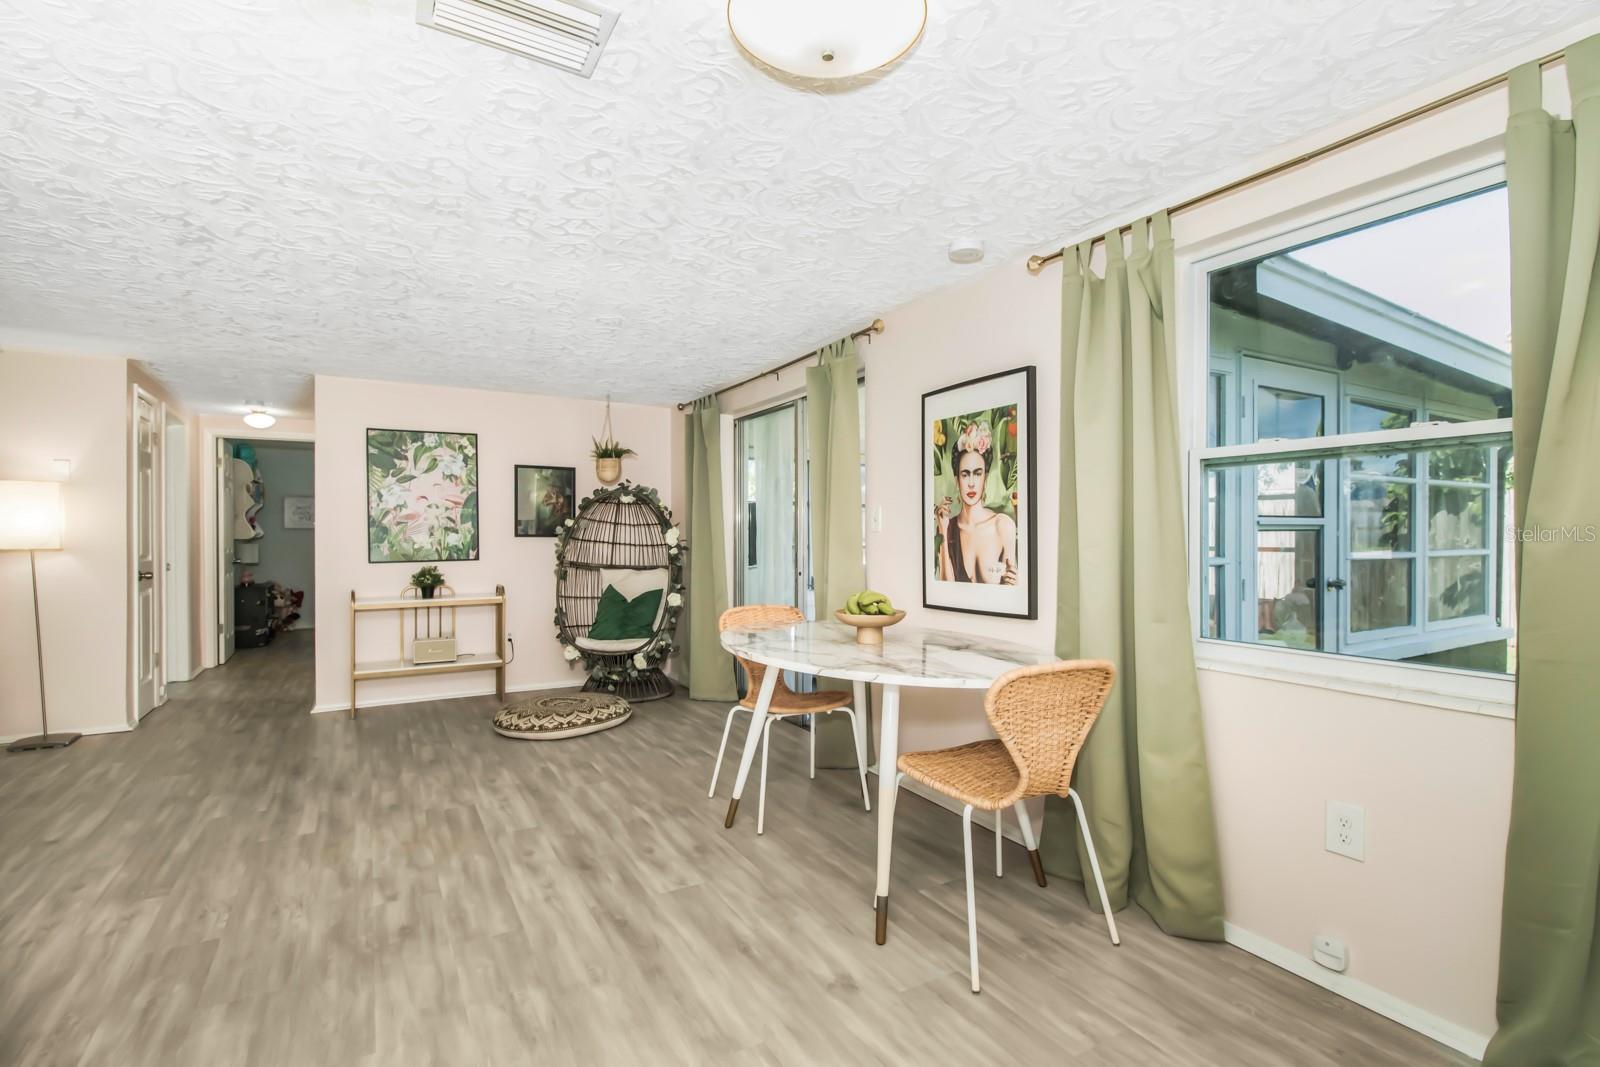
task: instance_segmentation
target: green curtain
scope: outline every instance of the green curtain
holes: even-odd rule
[[[1169,221],[1164,213],[1134,224],[1131,259],[1125,256],[1120,232],[1107,234],[1104,278],[1090,270],[1091,241],[1069,250],[1063,260],[1060,481],[1056,653],[1064,658],[1105,658],[1118,665],[1118,681],[1077,765],[1075,784],[1086,809],[1113,910],[1133,899],[1169,933],[1214,941],[1222,938],[1222,897],[1208,769],[1204,749],[1188,596],[1186,527],[1179,457],[1176,396],[1173,258]],[[1041,849],[1047,869],[1081,881],[1095,903],[1070,801],[1051,797]]]
[[[855,341],[850,337],[821,348],[819,363],[806,371],[812,573],[817,617],[825,619],[850,595],[864,588],[859,392]],[[816,719],[819,766],[855,768],[856,760],[849,720],[840,714]]]
[[[1485,1055],[1485,1064],[1522,1067],[1600,1062],[1600,945],[1597,941],[1597,885],[1600,879],[1600,674],[1600,545],[1593,541],[1600,517],[1600,276],[1596,261],[1600,238],[1600,36],[1567,49],[1566,64],[1573,105],[1571,121],[1557,120],[1542,109],[1538,66],[1521,67],[1511,74],[1507,153],[1512,275],[1515,493],[1520,552],[1517,706],[1511,821],[1507,846],[1497,1010],[1500,1026]]]
[[[720,647],[717,621],[729,605],[726,572],[727,549],[723,515],[724,504],[721,455],[721,412],[715,395],[697,400],[686,417],[686,458],[689,505],[686,598],[687,631],[684,643],[688,662],[689,696],[694,699],[736,700],[734,664],[731,656]]]

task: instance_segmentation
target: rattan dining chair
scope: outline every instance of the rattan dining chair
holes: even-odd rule
[[[772,726],[778,719],[808,714],[814,716],[842,711],[851,719],[862,796],[867,812],[871,809],[865,774],[866,760],[857,731],[851,693],[843,691],[822,691],[798,694],[787,686],[780,670],[761,731],[761,766],[758,796],[757,834],[763,833],[767,770],[768,736]],[[719,618],[718,631],[766,629],[794,626],[805,622],[804,614],[796,607],[785,605],[746,605],[728,609]],[[766,667],[740,657],[738,661],[747,674],[748,686],[746,696],[728,712],[707,797],[714,797],[719,773],[734,719],[740,711],[753,715]],[[810,778],[816,778],[816,722],[813,718],[810,731]],[[725,827],[732,828],[739,800],[732,798],[725,819]]]
[[[1071,798],[1112,943],[1121,944],[1081,799],[1070,783],[1075,762],[1115,680],[1115,667],[1107,661],[1077,660],[1015,669],[999,677],[988,690],[985,705],[987,717],[998,738],[951,748],[901,754],[895,787],[907,776],[962,802],[971,985],[974,994],[980,991],[972,837],[973,809],[997,812],[1014,805],[1037,885],[1047,885],[1033,829],[1023,801],[1050,794]]]

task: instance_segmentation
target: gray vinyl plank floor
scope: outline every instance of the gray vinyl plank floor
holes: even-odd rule
[[[311,635],[297,632],[183,685],[132,734],[86,737],[68,750],[0,756],[0,1064],[1002,1064],[1019,1063],[1272,1065],[1468,1063],[1419,1035],[1231,947],[1167,938],[1136,908],[1118,917],[1124,944],[1115,949],[1075,884],[1032,885],[1022,851],[1007,843],[1007,877],[979,876],[983,995],[968,991],[959,819],[909,794],[897,817],[893,923],[888,946],[874,946],[871,904],[875,828],[851,771],[806,778],[804,732],[789,726],[774,729],[766,835],[756,837],[753,791],[732,831],[722,827],[733,762],[714,801],[704,794],[725,708],[676,698],[644,705],[619,729],[556,743],[515,742],[491,732],[492,698],[404,705],[344,715],[311,716]]]

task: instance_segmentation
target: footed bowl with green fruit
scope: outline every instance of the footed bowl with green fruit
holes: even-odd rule
[[[888,597],[870,590],[865,590],[848,598],[844,609],[834,611],[838,621],[856,628],[856,642],[865,645],[880,645],[884,642],[883,629],[905,619],[906,612],[894,608]]]

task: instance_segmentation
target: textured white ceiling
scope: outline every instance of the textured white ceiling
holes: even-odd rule
[[[797,89],[752,66],[727,37],[723,0],[629,1],[592,81],[415,26],[412,0],[0,0],[0,338],[30,331],[114,339],[202,409],[256,402],[304,408],[309,374],[321,372],[656,402],[680,400],[799,354],[916,296],[1011,257],[1594,13],[1593,0],[1208,0],[932,0],[926,38],[897,68],[844,92]],[[987,241],[986,267],[954,267],[943,252],[958,233]]]

